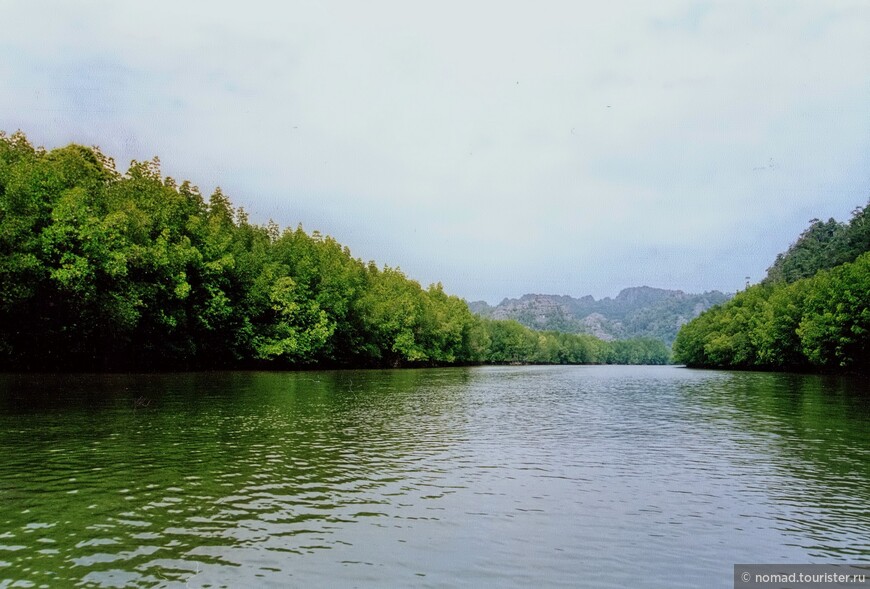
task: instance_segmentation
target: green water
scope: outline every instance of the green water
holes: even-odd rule
[[[588,587],[731,587],[734,562],[870,562],[870,389],[867,379],[693,371],[674,367],[495,367],[434,370],[73,376],[0,376],[0,587]]]

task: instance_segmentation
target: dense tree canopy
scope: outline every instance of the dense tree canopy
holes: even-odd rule
[[[815,220],[786,253],[779,256],[762,283],[748,288],[724,305],[711,309],[683,327],[674,344],[675,360],[693,366],[781,369],[818,369],[870,371],[870,205],[855,210],[851,221],[845,225],[832,220],[825,223]]]
[[[463,300],[445,293],[440,283],[425,289],[396,269],[362,262],[332,238],[298,228],[281,230],[273,222],[263,226],[252,224],[243,210],[234,208],[219,187],[206,199],[194,185],[162,176],[158,160],[133,162],[125,174],[117,171],[113,161],[97,149],[74,145],[50,151],[34,148],[22,133],[0,136],[0,366],[15,369],[142,369],[261,365],[278,366],[386,366],[497,362],[591,363],[616,362],[665,363],[670,351],[647,340],[610,345],[592,337],[536,332],[510,321],[489,321],[474,317]]]
[[[833,268],[844,263],[855,261],[860,255],[870,250],[870,205],[862,207],[858,207],[853,210],[851,220],[847,223],[842,223],[830,218],[826,223],[816,219],[810,220],[810,225],[786,252],[777,256],[764,281],[768,283],[785,282],[791,283],[801,279],[811,277],[821,270]]]

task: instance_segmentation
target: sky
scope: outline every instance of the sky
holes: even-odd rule
[[[5,25],[0,40],[0,131],[23,130],[34,144],[55,148],[72,142],[98,146],[125,171],[130,161],[160,158],[164,175],[193,181],[208,196],[217,185],[256,222],[318,230],[349,246],[355,257],[397,267],[425,286],[440,281],[451,294],[492,303],[527,293],[614,296],[623,288],[644,285],[695,292],[714,290],[733,292],[763,278],[767,267],[815,218],[844,220],[870,197],[870,2],[853,1],[682,2],[466,1],[163,2],[0,0]]]

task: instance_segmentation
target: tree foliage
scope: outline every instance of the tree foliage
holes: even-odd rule
[[[22,133],[0,136],[0,367],[20,370],[173,368],[255,366],[397,366],[492,362],[596,363],[611,362],[667,362],[668,350],[647,340],[609,345],[591,336],[533,331],[514,322],[483,320],[472,314],[463,300],[445,293],[440,283],[424,289],[397,269],[362,262],[332,238],[298,228],[281,231],[274,223],[258,226],[218,188],[206,199],[194,185],[162,176],[159,160],[133,162],[125,174],[117,171],[112,160],[97,149],[74,145],[46,152],[31,145]]]
[[[862,254],[870,250],[870,204],[864,207],[856,207],[849,222],[845,223],[838,222],[832,218],[825,222],[816,219],[810,220],[810,225],[789,248],[786,252],[778,255],[774,263],[769,269],[765,282],[770,283],[783,282],[791,283],[801,279],[811,277],[821,270],[830,269],[847,262],[853,262]]]
[[[815,220],[788,251],[778,257],[766,280],[739,293],[728,303],[711,309],[683,327],[674,344],[675,360],[691,366],[779,369],[818,369],[870,371],[870,233],[868,229],[868,207],[855,211],[849,224],[839,224],[832,220],[826,223]]]

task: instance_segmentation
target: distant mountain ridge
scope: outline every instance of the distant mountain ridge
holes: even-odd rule
[[[711,291],[699,294],[688,294],[681,291],[641,286],[623,289],[615,298],[608,297],[598,300],[590,295],[579,298],[563,295],[527,294],[517,299],[506,298],[497,305],[492,306],[483,301],[475,301],[468,304],[471,311],[479,316],[497,319],[513,319],[526,326],[538,330],[549,330],[570,333],[587,333],[607,341],[638,337],[652,337],[671,345],[681,326],[711,307],[729,300],[732,296],[718,291]]]

